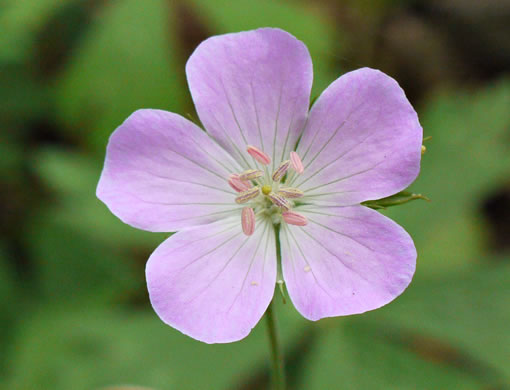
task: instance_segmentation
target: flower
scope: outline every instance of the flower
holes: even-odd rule
[[[415,270],[416,252],[412,239],[399,225],[375,211],[359,204],[364,201],[386,197],[405,189],[418,176],[421,153],[422,130],[415,112],[396,81],[379,71],[365,68],[350,72],[337,79],[322,93],[309,111],[312,76],[312,62],[306,46],[287,32],[270,27],[257,30],[211,37],[198,46],[187,62],[186,73],[193,101],[206,131],[180,116],[166,111],[147,109],[136,111],[117,128],[109,140],[104,168],[97,189],[97,196],[124,222],[137,228],[157,232],[177,232],[161,244],[151,255],[146,266],[146,277],[152,307],[165,323],[196,339],[209,343],[236,341],[246,336],[263,315],[273,296],[276,283],[283,279],[292,302],[303,316],[311,320],[365,312],[387,304],[400,294],[410,283]],[[277,263],[275,231],[281,244],[281,265]]]

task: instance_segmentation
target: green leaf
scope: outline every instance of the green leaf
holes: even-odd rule
[[[505,183],[510,175],[510,143],[508,137],[508,129],[510,125],[510,82],[505,80],[478,92],[457,90],[434,97],[420,115],[425,135],[434,137],[427,143],[427,152],[423,155],[420,175],[415,183],[410,187],[410,191],[426,193],[433,201],[429,202],[416,202],[411,205],[388,209],[385,213],[405,227],[414,239],[419,254],[418,267],[422,272],[439,273],[466,267],[484,255],[486,248],[484,220],[481,215],[480,207],[485,197]]]
[[[322,335],[317,348],[310,357],[308,368],[310,374],[302,388],[335,388],[339,386],[350,389],[382,388],[403,389],[460,388],[464,389],[499,388],[510,381],[510,369],[507,363],[510,346],[510,334],[507,330],[510,319],[510,286],[510,265],[503,263],[509,260],[508,256],[500,259],[500,264],[491,268],[476,268],[456,274],[450,274],[438,277],[418,275],[404,294],[395,301],[380,309],[356,316],[322,320]],[[498,259],[490,259],[493,263]]]
[[[104,204],[97,199],[95,191],[101,170],[101,164],[79,154],[49,148],[41,150],[32,157],[33,168],[54,199],[30,219],[24,239],[28,250],[35,264],[38,287],[44,299],[69,300],[87,297],[94,301],[106,302],[121,301],[145,291],[144,280],[144,265],[150,254],[168,235],[140,231],[125,224],[113,215]]]
[[[2,40],[0,40],[0,59],[12,61],[17,61],[28,56],[32,47],[32,43],[33,35],[55,9],[62,6],[63,2],[59,0],[26,0],[22,1],[14,0],[4,0],[1,5],[0,20],[0,31],[2,31]]]
[[[508,283],[510,276],[509,255],[500,259],[486,259],[487,263],[496,264],[491,267],[473,267],[469,270],[439,277],[429,277],[418,275],[403,295],[391,305],[363,317],[368,320],[404,329],[444,340],[479,360],[486,363],[505,376],[506,380],[510,382],[510,368],[507,363],[508,353],[510,349],[510,334],[507,330],[510,319],[510,287]]]
[[[208,0],[192,0],[197,7],[197,12],[201,15],[206,15],[209,22],[214,27],[214,33],[226,33],[242,31],[264,27],[277,27],[288,31],[306,44],[310,52],[314,65],[314,84],[312,90],[312,96],[317,96],[335,79],[340,76],[340,72],[333,67],[342,53],[342,48],[346,46],[343,41],[343,34],[338,32],[339,26],[330,25],[325,14],[321,14],[319,10],[305,4],[295,4],[291,2],[279,0],[239,0],[234,3],[228,0],[217,0],[212,2]]]
[[[245,382],[254,372],[268,363],[269,349],[267,345],[265,324],[263,320],[247,338],[237,343],[208,345],[194,340],[165,325],[153,312],[128,312],[99,309],[89,304],[75,302],[68,306],[46,306],[26,320],[19,332],[12,348],[11,361],[11,374],[7,381],[9,388],[24,389],[84,390],[125,383],[162,389],[225,389]],[[283,341],[288,345],[302,330],[303,322],[289,305],[279,307],[279,313],[283,330]]]
[[[184,72],[176,55],[178,51],[174,37],[169,35],[168,16],[170,10],[166,1],[158,0],[143,2],[132,0],[121,0],[107,3],[102,9],[102,14],[90,28],[88,34],[70,61],[70,65],[57,81],[56,90],[58,116],[63,126],[79,134],[102,155],[109,136],[131,113],[140,108],[159,108],[182,113],[183,102],[187,97]]]
[[[4,242],[0,241],[0,296],[4,297],[0,302],[0,323],[4,324],[5,327],[0,335],[0,345],[2,345],[6,342],[5,337],[9,335],[7,327],[11,325],[12,317],[16,311],[17,306],[19,303],[20,298],[18,289],[16,285],[16,280],[12,268],[11,270],[12,265],[9,260],[6,248]],[[3,363],[4,355],[0,359],[0,371]]]
[[[341,328],[325,329],[318,344],[311,354],[309,362],[306,366],[309,374],[305,376],[305,380],[300,389],[330,389],[343,388],[352,390],[361,389],[451,389],[455,388],[470,389],[479,389],[481,384],[467,374],[449,370],[412,353],[383,339],[379,338],[375,332],[357,328]]]
[[[49,208],[43,212],[42,219],[46,221],[51,220],[63,227],[87,236],[96,241],[108,245],[132,247],[154,248],[169,234],[152,233],[135,229],[125,224],[112,214],[104,204],[96,197],[95,192],[102,168],[103,162],[94,160],[84,155],[53,148],[40,149],[31,160],[34,171],[38,174],[41,180],[54,194],[55,202],[49,204]]]

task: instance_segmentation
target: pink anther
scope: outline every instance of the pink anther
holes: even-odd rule
[[[260,191],[259,186],[254,187],[240,193],[236,198],[235,201],[237,204],[241,204],[246,203],[255,198],[259,195]]]
[[[289,160],[285,160],[287,161],[282,162],[278,168],[275,171],[272,176],[272,180],[275,182],[279,182],[283,177],[287,171],[290,165],[290,161]]]
[[[267,196],[272,202],[274,204],[279,207],[285,211],[286,211],[290,210],[291,206],[290,202],[284,197],[277,194],[271,191]]]
[[[271,158],[265,153],[261,150],[254,146],[250,145],[247,146],[247,151],[255,160],[264,165],[268,165],[271,161]]]
[[[242,192],[247,190],[251,188],[253,186],[252,185],[249,181],[241,180],[237,174],[231,174],[228,181],[229,185],[237,192]]]
[[[292,151],[290,153],[290,158],[292,167],[298,174],[302,174],[304,171],[304,167],[300,157],[299,156],[296,152]]]
[[[306,217],[305,216],[300,214],[293,211],[286,211],[282,213],[282,216],[285,222],[292,225],[301,226],[306,226],[308,222]]]
[[[249,207],[244,207],[242,210],[241,220],[242,224],[242,229],[245,235],[249,236],[252,235],[255,229],[255,214],[253,209]]]
[[[239,179],[244,180],[253,180],[258,178],[262,176],[264,172],[260,170],[256,169],[249,169],[239,174]]]

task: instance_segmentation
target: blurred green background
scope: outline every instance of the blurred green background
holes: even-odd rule
[[[427,140],[421,175],[411,188],[432,198],[431,202],[417,201],[385,212],[410,231],[418,249],[418,267],[413,283],[400,298],[382,309],[357,316],[309,322],[299,316],[290,303],[278,306],[291,389],[510,389],[510,1],[506,0],[371,0],[281,0],[110,0],[0,0],[0,389],[94,389],[128,384],[158,389],[267,389],[269,352],[263,320],[242,342],[224,345],[203,345],[164,325],[150,308],[144,277],[144,264],[150,253],[167,235],[142,232],[120,223],[94,195],[109,135],[135,108],[162,108],[183,114],[194,113],[184,74],[185,61],[199,42],[211,35],[268,26],[284,28],[306,43],[315,63],[314,97],[342,73],[363,66],[379,68],[399,81],[418,112]]]

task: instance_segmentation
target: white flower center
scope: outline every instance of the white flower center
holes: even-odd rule
[[[241,222],[245,235],[251,235],[254,230],[255,220],[258,216],[270,218],[273,224],[278,224],[283,221],[287,223],[299,226],[304,226],[308,223],[305,217],[291,210],[294,205],[294,200],[301,197],[305,194],[297,188],[287,187],[281,183],[290,167],[298,174],[303,173],[303,166],[301,160],[296,152],[291,152],[290,159],[283,161],[269,178],[266,166],[271,162],[270,157],[258,148],[249,145],[246,150],[255,160],[264,166],[266,172],[259,169],[249,169],[238,174],[230,175],[228,182],[233,189],[239,193],[234,202],[240,204],[246,204],[241,215]]]

